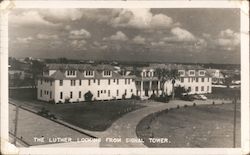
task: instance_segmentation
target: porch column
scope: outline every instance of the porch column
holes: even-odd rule
[[[152,81],[149,81],[149,90],[150,92],[149,97],[151,95],[152,91]]]
[[[141,81],[141,87],[140,96],[142,96],[143,86],[143,81]]]

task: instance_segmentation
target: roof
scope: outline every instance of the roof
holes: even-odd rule
[[[65,74],[66,71],[58,70],[56,72],[49,76],[50,75],[44,75],[39,77],[41,78],[50,79],[63,80],[70,79],[68,80],[81,79],[120,79],[131,78],[135,78],[135,76],[128,76],[130,75],[123,76],[118,73],[117,73],[113,71],[112,72],[112,76],[110,77],[106,77],[102,76],[102,72],[100,71],[95,71],[94,76],[92,77],[85,77],[83,72],[78,70],[77,72],[76,70],[76,77],[66,77]]]
[[[45,69],[50,70],[115,70],[114,66],[110,65],[105,65],[107,64],[102,65],[98,65],[84,64],[47,64]]]

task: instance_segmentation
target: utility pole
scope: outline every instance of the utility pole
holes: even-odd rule
[[[16,145],[17,137],[17,132],[18,120],[18,116],[20,104],[18,107],[16,104],[16,110],[15,121],[14,119],[15,123],[14,134],[14,145]]]
[[[233,100],[234,108],[234,116],[233,129],[233,148],[237,147],[236,146],[236,105],[237,101],[236,96]]]

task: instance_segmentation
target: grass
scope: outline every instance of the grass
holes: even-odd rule
[[[21,102],[18,103],[24,106],[28,106],[33,109],[39,111],[44,108],[57,117],[66,122],[84,129],[95,131],[103,131],[110,127],[114,121],[121,117],[125,114],[143,107],[145,107],[136,103],[140,101],[132,100],[120,100],[104,101],[82,102],[78,103],[56,104],[52,104],[45,102],[35,100],[33,96],[35,93],[35,89],[21,89],[17,90],[10,90],[10,97]]]
[[[145,144],[149,147],[199,147],[203,148],[206,147],[210,148],[214,147],[218,148],[227,147],[233,147],[233,104],[225,104],[221,105],[202,105],[194,107],[190,107],[171,110],[167,112],[161,112],[157,115],[150,115],[144,118],[138,125],[136,131],[138,137],[145,139]],[[236,146],[240,148],[240,106],[238,103],[237,108],[236,135]],[[167,143],[150,143],[148,139],[149,137],[160,138],[166,138],[171,142]]]
[[[232,98],[237,97],[239,100],[240,96],[240,88],[219,88],[213,87],[212,89],[212,93],[210,94],[206,94],[206,96],[210,99],[234,99]]]

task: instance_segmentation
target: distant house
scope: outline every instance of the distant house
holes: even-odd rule
[[[85,94],[89,92],[93,95],[92,100],[101,100],[122,99],[131,98],[133,94],[142,97],[149,97],[153,94],[159,95],[162,93],[160,87],[160,81],[157,76],[155,71],[159,66],[140,67],[135,70],[131,67],[122,68],[109,65],[73,64],[48,64],[45,69],[42,76],[39,77],[37,84],[37,96],[39,100],[48,101],[53,101],[56,103],[62,102],[63,103],[67,101],[71,102],[86,101]],[[190,94],[211,93],[211,86],[212,80],[210,75],[203,69],[191,69],[181,66],[177,66],[180,74],[180,79],[176,81],[175,86],[181,85],[190,91]],[[170,80],[164,83],[164,92],[169,96],[172,92],[172,84]],[[165,68],[170,66],[161,66]]]
[[[208,73],[212,76],[212,83],[215,84],[224,84],[225,82],[226,75],[225,75],[220,71],[222,70],[216,69],[207,69]]]

